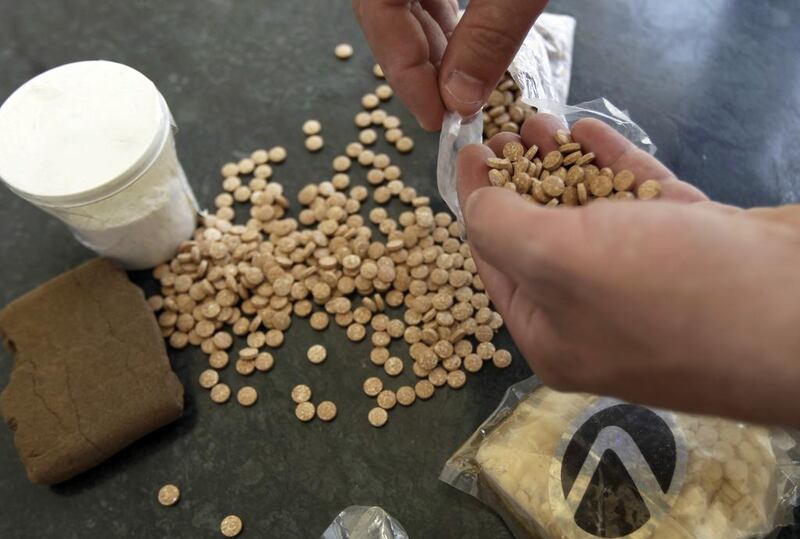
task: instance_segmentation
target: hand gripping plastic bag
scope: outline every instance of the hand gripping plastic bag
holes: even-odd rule
[[[570,82],[575,19],[561,15],[543,14],[528,34],[508,70],[520,90],[523,102],[533,107],[539,112],[552,114],[562,118],[565,127],[569,127],[580,119],[590,117],[598,119],[609,125],[640,147],[653,155],[657,149],[646,133],[623,111],[604,98],[600,98],[573,106],[566,105]],[[441,130],[437,166],[437,184],[440,195],[463,226],[463,218],[457,195],[457,177],[455,167],[457,154],[467,144],[482,143],[482,126],[481,115],[464,121],[457,113],[447,113]]]
[[[517,539],[534,537],[542,539],[586,539],[620,537],[632,539],[738,539],[766,537],[778,527],[790,523],[800,470],[792,457],[796,456],[795,438],[786,431],[743,424],[728,420],[670,412],[584,394],[565,394],[546,388],[534,377],[510,387],[499,407],[446,463],[440,479],[480,499],[499,512]]]

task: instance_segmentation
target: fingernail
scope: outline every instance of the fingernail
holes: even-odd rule
[[[482,81],[478,79],[457,70],[453,70],[448,76],[445,85],[445,90],[458,102],[469,105],[482,104],[484,96],[484,85]]]

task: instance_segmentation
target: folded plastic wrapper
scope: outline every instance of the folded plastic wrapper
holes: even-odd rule
[[[335,519],[325,531],[320,539],[408,539],[408,535],[400,523],[380,507],[354,506],[349,506],[337,515]]]
[[[772,537],[780,526],[790,524],[800,471],[797,462],[796,434],[722,419],[669,412],[585,394],[565,394],[549,389],[534,377],[510,387],[499,407],[446,463],[440,479],[488,504],[500,514],[516,538],[583,539],[602,537],[622,537],[632,539],[738,539]]]
[[[508,71],[520,89],[522,101],[539,111],[561,117],[566,128],[581,119],[590,117],[598,119],[609,125],[639,147],[654,155],[656,149],[647,134],[624,112],[603,97],[573,106],[566,105],[570,85],[575,24],[575,19],[569,16],[545,13],[541,15],[529,33],[509,67]],[[451,112],[446,114],[441,131],[437,167],[437,182],[439,193],[462,225],[463,218],[457,195],[457,182],[456,159],[458,152],[466,145],[482,142],[482,118],[480,114],[468,120],[464,120],[456,113]]]

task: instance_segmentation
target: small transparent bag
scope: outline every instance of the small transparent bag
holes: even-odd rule
[[[408,535],[400,523],[379,506],[350,506],[339,513],[323,534],[320,539],[408,539]]]
[[[600,537],[622,537],[630,539],[745,539],[770,537],[778,527],[791,523],[793,505],[797,497],[799,473],[795,433],[739,423],[723,419],[670,412],[589,395],[559,393],[544,386],[535,376],[510,387],[498,408],[447,462],[439,479],[487,503],[501,515],[516,538],[563,539],[588,539]]]
[[[604,98],[600,98],[572,106],[566,105],[570,82],[575,24],[574,18],[561,15],[543,14],[528,34],[508,70],[521,92],[522,101],[542,113],[552,114],[562,119],[564,126],[568,128],[581,119],[591,117],[602,121],[616,130],[643,150],[655,155],[656,148],[645,131],[630,119],[629,115]],[[456,113],[451,112],[446,114],[441,131],[437,167],[437,184],[440,195],[462,225],[463,218],[457,195],[457,182],[456,159],[459,151],[465,146],[482,142],[482,118],[480,114],[465,120]]]

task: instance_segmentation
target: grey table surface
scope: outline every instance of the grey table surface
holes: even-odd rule
[[[351,504],[380,505],[399,519],[413,537],[511,537],[499,518],[481,504],[436,480],[443,462],[493,409],[508,385],[530,374],[520,356],[507,371],[485,370],[460,391],[439,393],[432,401],[394,413],[384,430],[371,429],[364,418],[370,403],[360,395],[360,382],[369,370],[366,344],[345,346],[342,332],[334,329],[316,337],[300,322],[291,331],[273,372],[250,381],[263,395],[255,409],[213,405],[195,381],[206,361],[199,349],[171,353],[172,364],[187,389],[185,418],[141,440],[97,468],[54,488],[28,484],[8,429],[0,430],[0,537],[217,537],[219,521],[228,513],[240,514],[245,523],[244,537],[317,537],[340,510]],[[180,127],[177,140],[180,157],[201,204],[210,205],[219,187],[217,172],[222,163],[261,146],[285,144],[291,157],[275,174],[292,195],[307,181],[325,179],[332,156],[357,134],[352,122],[361,95],[376,86],[370,71],[373,62],[346,1],[197,0],[187,1],[0,0],[0,100],[34,75],[65,62],[100,58],[126,63],[149,75],[165,96]],[[800,158],[800,4],[794,0],[752,2],[724,0],[628,0],[608,1],[554,0],[550,11],[574,15],[578,21],[571,102],[605,96],[631,112],[660,147],[659,157],[683,177],[722,202],[748,206],[799,202],[800,186],[796,164]],[[0,306],[92,256],[62,225],[0,187]],[[427,195],[435,195],[434,175],[437,137],[417,130],[398,102],[389,104],[418,142],[413,154],[400,160],[408,182]],[[300,380],[311,384],[319,397],[338,400],[341,415],[334,423],[302,425],[293,418],[287,390]],[[313,117],[322,120],[327,146],[317,157],[304,153],[301,121]],[[324,342],[333,353],[322,369],[311,370],[299,359],[310,342]],[[156,504],[155,491],[167,481],[180,484],[184,496],[177,506],[166,510]],[[336,62],[331,51],[338,42],[354,43],[356,54],[348,63]],[[10,356],[0,355],[0,387],[8,381]],[[131,277],[150,291],[154,282],[143,272]],[[236,389],[243,379],[225,373]],[[788,528],[780,537],[800,537]]]

